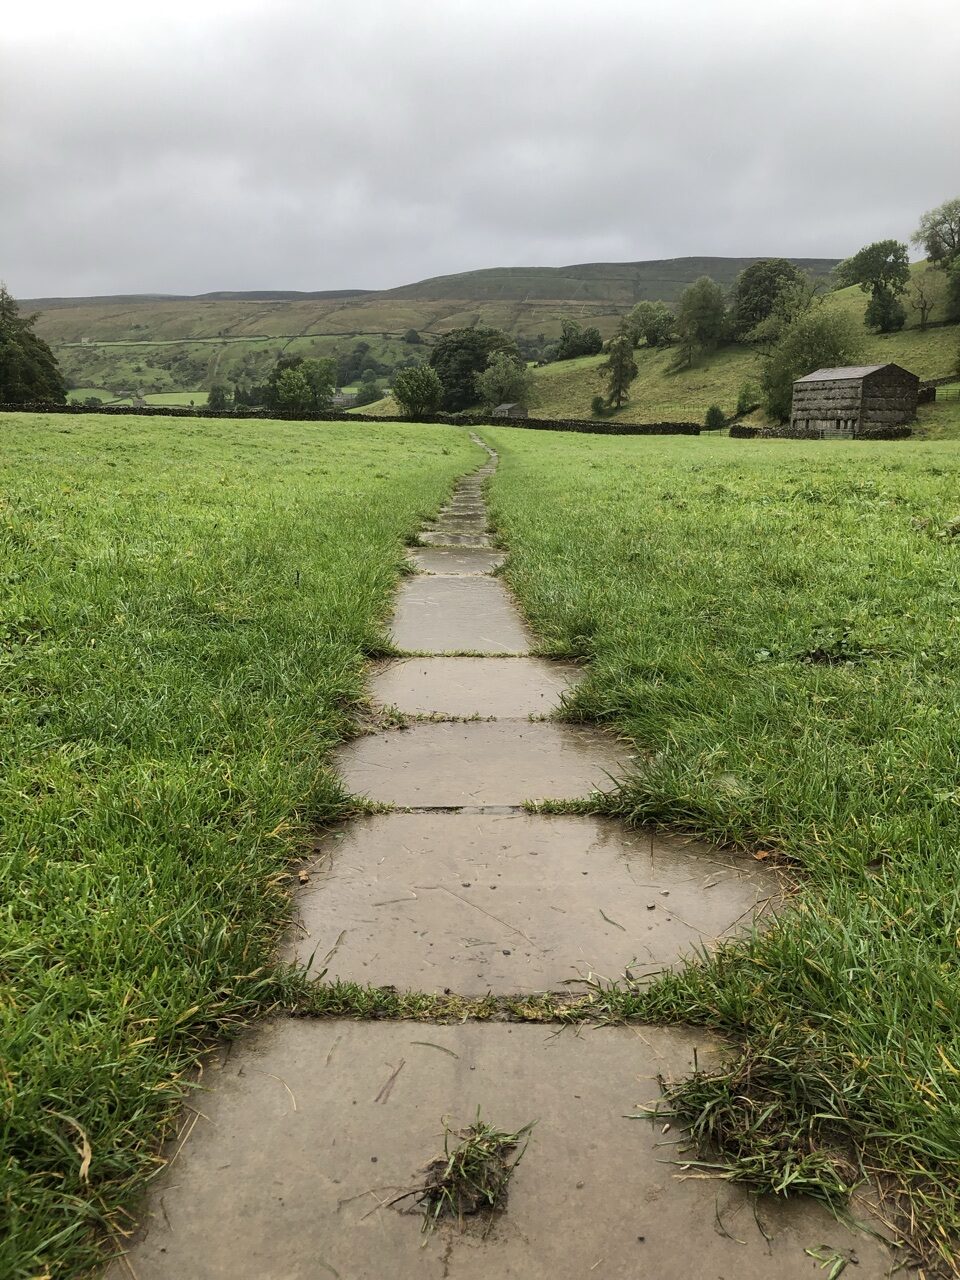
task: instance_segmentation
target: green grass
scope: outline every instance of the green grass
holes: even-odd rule
[[[928,440],[960,440],[960,398],[954,390],[950,396],[943,397],[943,391],[951,388],[939,388],[937,401],[930,405],[919,406],[914,432],[918,438]]]
[[[503,458],[492,484],[492,513],[511,551],[506,574],[550,654],[588,660],[590,673],[573,697],[573,717],[611,722],[639,744],[645,762],[612,797],[608,810],[631,823],[685,830],[719,844],[789,859],[800,869],[803,888],[794,905],[763,933],[722,948],[711,960],[622,995],[620,1013],[706,1023],[744,1037],[747,1071],[681,1089],[676,1105],[702,1123],[711,1104],[730,1112],[732,1086],[744,1124],[726,1124],[726,1155],[749,1184],[775,1188],[801,1162],[804,1177],[827,1196],[853,1164],[888,1177],[908,1234],[926,1256],[955,1269],[960,1225],[957,1135],[960,1131],[960,1020],[957,1016],[960,816],[957,764],[960,707],[960,443],[825,444],[717,439],[609,439],[498,428],[482,432]]]
[[[146,394],[143,398],[148,405],[163,406],[187,406],[191,404],[202,407],[206,404],[208,392],[204,389],[194,389],[174,392]]]
[[[631,387],[629,400],[617,418],[629,422],[690,421],[702,423],[709,404],[718,403],[728,414],[734,411],[740,386],[747,380],[757,383],[759,371],[754,350],[737,346],[720,350],[689,369],[674,373],[669,368],[675,357],[674,350],[651,350],[641,346],[634,355],[639,373]],[[536,412],[544,417],[589,418],[592,397],[605,390],[598,370],[606,357],[601,355],[546,365],[535,371],[541,402]]]
[[[120,1223],[156,1164],[155,1149],[184,1090],[183,1075],[211,1035],[229,1033],[283,996],[271,959],[287,910],[285,872],[311,830],[344,812],[347,801],[325,761],[363,704],[363,655],[384,648],[382,624],[402,562],[404,541],[449,493],[453,477],[483,459],[463,432],[426,426],[219,422],[199,420],[3,415],[0,424],[0,702],[2,706],[0,980],[0,1275],[11,1280],[75,1275],[95,1263],[103,1229]]]

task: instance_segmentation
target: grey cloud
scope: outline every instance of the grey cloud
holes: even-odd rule
[[[0,38],[0,273],[20,296],[127,291],[200,292],[208,289],[378,287],[475,267],[706,254],[779,253],[841,255],[878,236],[908,236],[922,210],[958,193],[960,94],[954,70],[960,48],[960,16],[943,0],[917,0],[908,19],[892,0],[771,4],[754,0],[571,4],[566,0],[448,0],[440,7],[366,0],[350,4],[248,1],[232,9],[144,4],[135,10],[91,0],[81,20],[64,4],[60,26]]]

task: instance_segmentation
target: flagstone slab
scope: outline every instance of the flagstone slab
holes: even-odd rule
[[[758,909],[780,890],[777,877],[743,855],[723,857],[696,843],[628,831],[619,824],[587,817],[448,813],[400,813],[367,817],[325,837],[295,902],[299,922],[288,957],[335,981],[470,995],[576,990],[577,979],[650,975],[736,931],[749,928]]]
[[[422,573],[458,576],[488,575],[503,563],[506,557],[503,552],[483,548],[463,547],[442,547],[430,548],[425,547],[410,549],[410,557]]]
[[[573,665],[526,657],[499,658],[483,657],[419,657],[390,661],[369,675],[368,686],[375,701],[384,706],[393,706],[407,715],[436,715],[454,717],[524,718],[533,715],[548,715],[560,706],[563,694],[583,676],[582,670]]]
[[[405,580],[398,593],[390,636],[400,650],[440,653],[454,651],[525,654],[533,647],[532,637],[523,624],[513,600],[503,583],[493,578],[475,577],[469,578],[416,576]]]
[[[493,546],[491,535],[459,532],[448,529],[435,528],[422,531],[419,535],[420,542],[427,546],[459,546],[488,548]]]
[[[625,744],[592,727],[510,720],[489,722],[418,723],[409,728],[363,736],[335,751],[335,765],[348,791],[384,803],[413,808],[490,805],[517,806],[529,800],[574,799],[614,788],[613,777],[622,775],[631,761]]]
[[[880,1242],[838,1224],[825,1209],[808,1202],[756,1201],[729,1183],[676,1177],[686,1148],[681,1132],[637,1115],[658,1098],[657,1073],[673,1078],[693,1068],[718,1064],[723,1046],[706,1032],[659,1028],[557,1029],[504,1023],[444,1025],[299,1019],[264,1025],[208,1067],[172,1164],[155,1179],[141,1230],[108,1280],[327,1280],[593,1280],[816,1280],[826,1273],[804,1250],[855,1252],[857,1280],[879,1280],[889,1274],[890,1259]],[[474,1123],[479,1109],[482,1120],[510,1132],[535,1121],[502,1213],[425,1233],[413,1200],[390,1201],[422,1183],[424,1166],[443,1151],[443,1122],[458,1128]]]

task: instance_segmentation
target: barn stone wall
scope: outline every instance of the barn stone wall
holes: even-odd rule
[[[789,433],[794,438],[850,437],[868,435],[910,422],[916,417],[919,381],[915,375],[895,367],[885,367],[858,378],[795,383]]]
[[[912,421],[916,416],[919,385],[919,378],[896,369],[880,369],[864,378],[860,420],[862,430],[890,427]]]

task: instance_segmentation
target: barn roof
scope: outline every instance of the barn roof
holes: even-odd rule
[[[866,366],[852,366],[833,368],[821,368],[795,381],[807,383],[805,382],[856,380],[885,367],[884,365],[870,365]]]
[[[857,380],[885,368],[897,369],[902,373],[910,373],[895,363],[888,362],[883,364],[829,368],[821,368],[795,381],[803,383],[826,381],[836,381]]]

